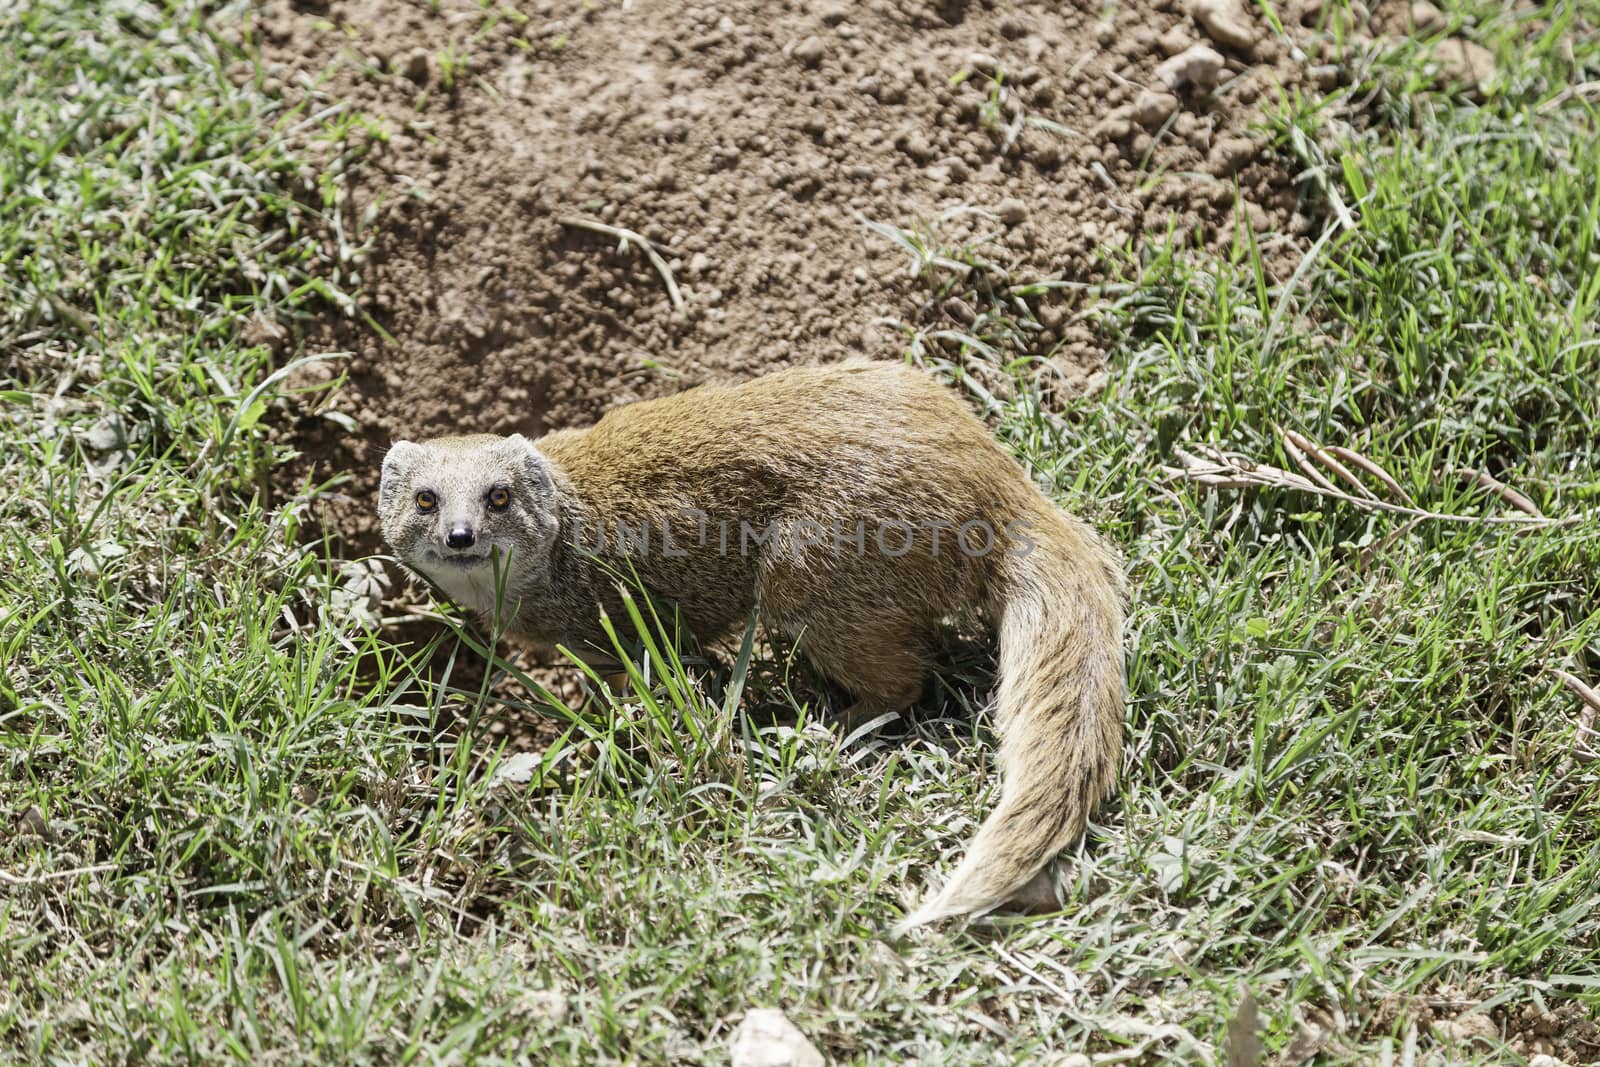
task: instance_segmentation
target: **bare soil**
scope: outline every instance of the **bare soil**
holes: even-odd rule
[[[1250,7],[1236,9],[1234,32],[1219,31],[1173,0],[1133,0],[1116,4],[898,0],[823,3],[744,0],[702,5],[631,0],[510,3],[274,0],[260,8],[255,27],[266,85],[317,110],[336,106],[368,116],[364,163],[340,175],[339,145],[327,149],[325,177],[341,184],[340,236],[360,274],[359,306],[304,326],[305,348],[349,352],[344,387],[301,413],[290,432],[304,455],[289,477],[355,475],[329,516],[354,551],[377,549],[371,504],[381,452],[396,438],[469,430],[531,433],[588,422],[618,403],[786,366],[858,355],[899,358],[915,330],[963,329],[974,311],[958,299],[936,299],[911,275],[912,255],[864,223],[910,229],[947,251],[965,246],[1019,280],[1065,283],[1026,303],[1027,346],[1055,388],[1081,389],[1103,362],[1092,331],[1074,317],[1088,285],[1155,235],[1203,248],[1226,247],[1242,224],[1289,251],[1317,224],[1285,159],[1268,150],[1261,112],[1284,92],[1310,91],[1308,63]],[[630,229],[657,243],[683,303],[675,308],[662,273],[636,248],[572,222],[577,219]],[[1200,44],[1215,50],[1216,68],[1170,59]],[[321,363],[298,377],[307,386],[336,371]]]

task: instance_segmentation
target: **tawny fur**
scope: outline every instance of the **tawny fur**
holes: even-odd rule
[[[613,574],[633,571],[651,592],[673,599],[694,631],[708,640],[741,628],[755,609],[766,624],[795,640],[816,666],[857,696],[848,719],[900,710],[916,699],[931,664],[932,637],[946,620],[987,618],[1000,634],[997,708],[1002,797],[943,889],[902,923],[902,929],[1000,906],[1082,832],[1093,807],[1114,782],[1122,735],[1122,572],[1116,554],[1091,529],[1045,497],[952,392],[902,364],[852,363],[779,372],[730,388],[705,387],[615,410],[590,429],[552,433],[536,441],[482,435],[397,443],[385,460],[379,510],[386,537],[400,558],[466,606],[498,621],[510,634],[546,647],[559,644],[603,658],[611,651],[597,620],[602,606],[615,615],[621,603]],[[1021,532],[987,552],[963,552],[952,535],[971,520]],[[650,532],[646,551],[609,536],[620,523]],[[465,525],[475,533],[471,549],[452,551],[444,538]],[[781,532],[763,544],[740,543],[740,525]],[[485,497],[496,485],[509,489],[510,505],[497,514]],[[437,506],[425,514],[415,504],[419,489],[433,492]],[[858,521],[866,531],[862,548],[853,536]]]

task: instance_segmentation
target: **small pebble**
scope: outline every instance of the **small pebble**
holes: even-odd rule
[[[1166,56],[1174,56],[1187,50],[1195,44],[1191,36],[1180,26],[1175,26],[1157,38],[1157,45]]]
[[[1097,139],[1103,142],[1120,141],[1133,133],[1132,108],[1124,106],[1113,109],[1104,115],[1091,130],[1091,134]]]
[[[1195,45],[1163,62],[1156,69],[1154,77],[1170,89],[1177,90],[1190,85],[1203,90],[1213,88],[1220,79],[1225,61],[1222,55],[1207,45]]]
[[[1195,20],[1213,40],[1224,46],[1242,51],[1249,51],[1262,36],[1261,31],[1249,18],[1238,0],[1195,0],[1190,9]]]
[[[1001,65],[998,59],[988,54],[980,52],[971,52],[966,58],[966,66],[976,72],[983,75],[992,76],[1001,70]]]
[[[1443,29],[1446,24],[1446,18],[1440,9],[1429,0],[1416,0],[1410,6],[1411,25],[1415,32],[1427,33]]]
[[[1448,38],[1438,43],[1434,48],[1432,57],[1439,67],[1440,72],[1446,81],[1467,86],[1480,87],[1493,78],[1496,72],[1496,65],[1493,53],[1483,46],[1461,38]]]
[[[927,163],[932,161],[935,155],[935,151],[925,134],[919,131],[915,131],[906,136],[900,144],[901,150],[920,163]]]
[[[1001,222],[1008,226],[1014,226],[1022,223],[1028,218],[1029,210],[1025,202],[1021,199],[1012,197],[1001,200],[995,210]]]
[[[1231,176],[1248,163],[1256,153],[1256,143],[1245,137],[1224,137],[1217,141],[1211,152],[1210,160],[1212,173],[1218,176]]]
[[[1140,92],[1133,105],[1135,119],[1139,124],[1148,128],[1154,128],[1165,122],[1179,107],[1178,97],[1170,93],[1147,89]]]
[[[407,52],[400,62],[400,70],[407,79],[419,85],[426,84],[429,79],[430,65],[429,53],[425,49],[415,48]]]
[[[795,58],[808,67],[818,67],[827,54],[827,48],[823,41],[815,36],[809,36],[795,46],[792,53]]]

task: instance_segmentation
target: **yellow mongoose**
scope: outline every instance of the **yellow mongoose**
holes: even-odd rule
[[[383,464],[379,511],[385,536],[399,557],[468,609],[501,618],[511,634],[538,644],[611,654],[598,622],[599,606],[620,613],[614,574],[635,572],[650,592],[674,599],[692,630],[708,640],[741,628],[755,609],[766,625],[792,638],[820,670],[856,695],[848,719],[902,709],[917,699],[930,664],[930,638],[947,618],[984,618],[999,630],[997,725],[1002,797],[945,887],[901,924],[906,928],[1001,905],[1083,831],[1091,809],[1112,784],[1120,756],[1123,706],[1121,637],[1123,577],[1118,557],[1098,535],[1045,497],[952,392],[904,364],[849,362],[781,371],[732,387],[706,387],[613,410],[590,429],[555,432],[539,439],[474,435],[394,444]]]

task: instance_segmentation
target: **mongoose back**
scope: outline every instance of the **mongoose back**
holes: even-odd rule
[[[634,573],[650,592],[673,599],[692,630],[708,640],[744,627],[751,612],[794,641],[819,670],[854,694],[847,720],[903,709],[920,695],[938,626],[950,619],[988,619],[1000,637],[996,721],[1002,796],[945,886],[901,924],[902,929],[1000,906],[1083,831],[1092,808],[1114,781],[1122,738],[1122,570],[1116,554],[1094,531],[1046,498],[953,392],[904,364],[849,362],[781,371],[733,387],[704,387],[615,409],[590,428],[541,437],[474,435],[393,444],[383,464],[379,509],[384,534],[399,558],[468,609],[499,618],[510,634],[541,646],[611,654],[598,615],[621,608],[615,575]]]

